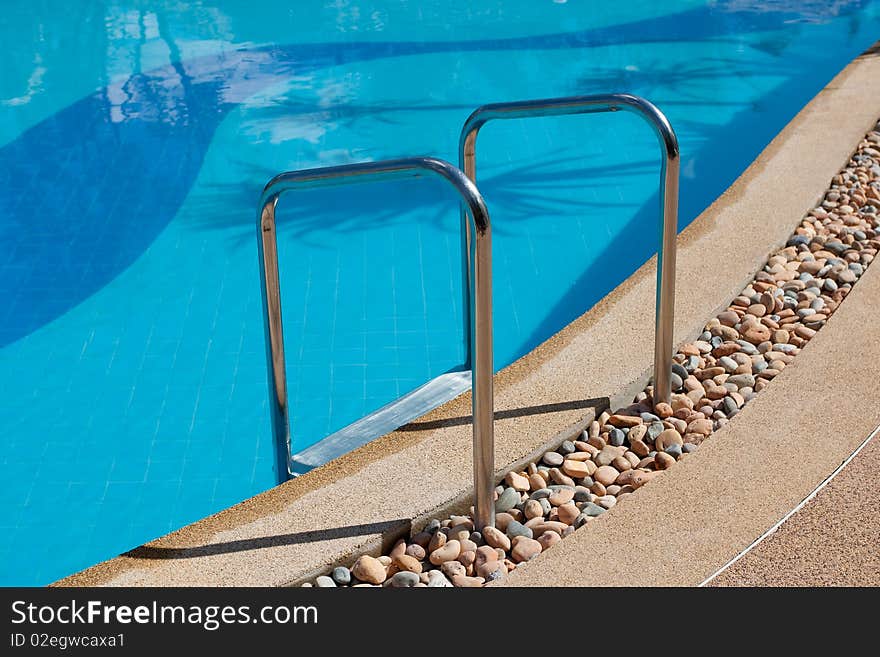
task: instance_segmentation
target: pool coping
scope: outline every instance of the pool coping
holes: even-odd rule
[[[275,586],[293,584],[333,563],[352,561],[356,554],[374,552],[442,508],[465,504],[471,484],[470,393],[465,393],[412,423],[300,477],[122,555],[60,580],[56,585],[242,585]],[[697,336],[705,321],[722,308],[760,268],[770,250],[784,241],[876,119],[877,107],[864,107],[863,97],[880,97],[880,58],[861,56],[839,73],[773,140],[739,178],[679,236],[675,344]],[[653,357],[653,313],[656,258],[651,258],[598,304],[547,341],[496,375],[496,461],[503,469],[578,430],[597,408],[624,403],[647,382]],[[522,570],[520,577],[556,557],[547,555]],[[655,488],[667,486],[665,476]]]

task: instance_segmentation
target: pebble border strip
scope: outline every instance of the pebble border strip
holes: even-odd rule
[[[611,415],[607,411],[589,425],[578,441],[566,441],[523,470],[508,473],[496,490],[496,526],[476,533],[470,515],[434,519],[408,540],[400,539],[389,553],[377,558],[362,554],[350,569],[342,565],[302,586],[478,587],[502,577],[605,512],[698,448],[705,439],[727,422],[790,363],[841,303],[880,249],[880,121],[862,141],[844,169],[834,177],[822,203],[808,213],[785,246],[773,253],[751,282],[724,311],[708,322],[697,340],[681,346],[674,357],[671,404],[652,405],[650,386],[636,396],[633,403]]]

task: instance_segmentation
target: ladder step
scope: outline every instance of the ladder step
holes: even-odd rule
[[[471,387],[471,371],[446,372],[409,393],[336,432],[294,455],[291,460],[291,471],[294,476],[300,475],[306,472],[394,430],[423,415],[433,409],[454,398]]]

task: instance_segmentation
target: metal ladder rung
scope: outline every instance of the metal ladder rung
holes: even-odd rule
[[[293,455],[291,459],[291,469],[294,476],[304,473],[371,441],[395,430],[461,394],[471,387],[471,371],[457,371],[443,374],[431,380],[400,398],[326,437],[315,444]]]

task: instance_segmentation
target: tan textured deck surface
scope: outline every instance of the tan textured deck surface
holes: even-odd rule
[[[471,487],[470,398],[468,393],[439,408],[420,421],[380,439],[306,475],[156,541],[131,556],[115,558],[59,582],[63,585],[284,585],[321,566],[344,560],[366,548],[381,532],[400,520],[420,516]],[[875,60],[864,59],[851,64],[788,125],[735,184],[685,230],[679,239],[675,342],[695,336],[704,322],[762,265],[769,248],[784,241],[805,210],[810,207],[875,118],[876,107],[865,107],[864,98],[880,98],[880,68]],[[498,469],[526,454],[585,415],[584,400],[618,395],[643,380],[652,362],[655,259],[651,260],[594,308],[496,377],[496,410],[506,413],[496,424],[496,456]]]
[[[710,586],[880,586],[880,486],[878,478],[880,471],[880,438],[875,436],[843,470],[805,506],[785,522],[780,528],[711,582]]]

